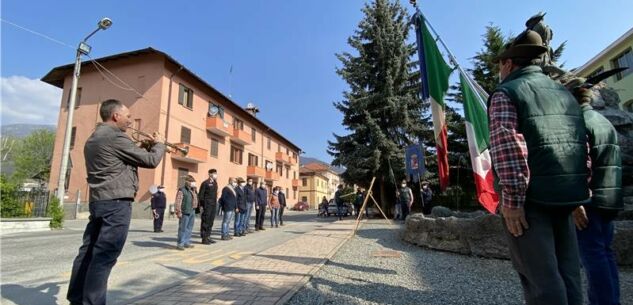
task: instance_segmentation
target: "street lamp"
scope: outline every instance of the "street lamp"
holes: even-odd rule
[[[99,30],[107,30],[112,24],[112,20],[106,17],[97,22],[98,27],[81,41],[77,49],[75,65],[74,68],[72,85],[70,95],[70,99],[68,105],[68,111],[62,156],[57,191],[57,196],[59,199],[61,205],[63,205],[65,192],[65,178],[67,170],[72,128],[72,123],[74,111],[79,75],[80,77],[81,57],[82,54],[88,55],[91,49],[91,47],[85,42]]]

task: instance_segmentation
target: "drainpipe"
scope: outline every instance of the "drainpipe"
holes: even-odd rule
[[[172,74],[169,78],[168,101],[167,109],[166,114],[166,120],[165,133],[164,135],[166,141],[167,139],[170,122],[170,115],[172,95],[173,77],[178,73],[184,68],[183,66],[179,66],[178,70]],[[161,185],[165,186],[165,178],[166,162],[164,159],[162,163],[161,174]]]

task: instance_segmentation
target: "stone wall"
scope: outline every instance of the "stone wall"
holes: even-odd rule
[[[509,254],[500,216],[488,214],[469,214],[462,213],[459,218],[454,216],[446,217],[426,217],[422,214],[413,214],[408,217],[401,237],[405,241],[422,247],[468,255],[491,258],[509,259]],[[616,221],[616,226],[613,246],[616,253],[616,259],[619,265],[633,265],[633,221]]]

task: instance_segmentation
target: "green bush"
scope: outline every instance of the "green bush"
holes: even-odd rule
[[[47,209],[47,215],[52,218],[50,225],[51,228],[63,228],[64,212],[63,208],[60,204],[58,198],[53,196],[49,202]]]
[[[10,180],[3,176],[0,176],[0,195],[1,199],[0,212],[0,217],[7,218],[25,217],[24,213],[25,213],[23,205],[21,205],[16,196],[19,189],[19,183]]]

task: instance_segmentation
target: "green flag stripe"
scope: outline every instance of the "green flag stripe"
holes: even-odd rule
[[[473,127],[475,132],[477,149],[480,154],[489,147],[489,133],[487,113],[478,97],[465,79],[463,75],[460,75],[461,87],[462,89],[465,118]]]
[[[442,55],[437,46],[434,39],[423,22],[422,23],[422,31],[423,39],[422,39],[424,51],[424,58],[427,71],[429,94],[437,103],[444,107],[444,96],[449,87],[449,77],[452,71],[451,67],[447,65],[442,56]]]

